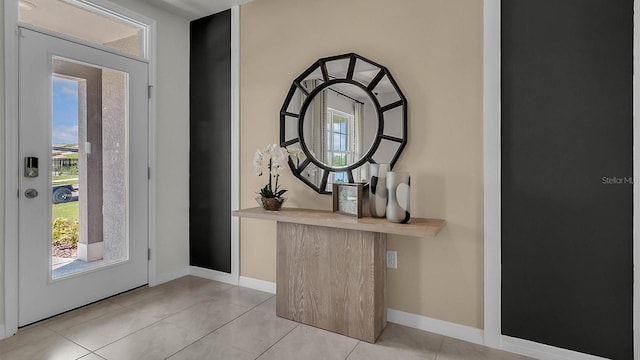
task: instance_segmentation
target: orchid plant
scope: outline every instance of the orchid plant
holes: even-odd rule
[[[269,175],[269,182],[260,191],[260,196],[267,198],[279,198],[288,190],[284,189],[280,189],[279,180],[281,169],[285,167],[289,158],[289,153],[286,148],[282,148],[275,144],[270,144],[264,150],[257,149],[254,157],[253,164],[256,175],[261,176],[265,173]]]

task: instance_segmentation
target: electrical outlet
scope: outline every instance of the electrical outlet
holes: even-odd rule
[[[397,251],[387,251],[386,255],[387,267],[388,268],[396,269],[397,267]]]

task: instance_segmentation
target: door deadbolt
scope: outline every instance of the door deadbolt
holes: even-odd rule
[[[36,189],[30,188],[25,191],[25,197],[30,199],[34,198],[38,196],[38,192]]]
[[[31,178],[39,177],[38,176],[38,158],[36,157],[25,157],[24,160],[24,177]]]

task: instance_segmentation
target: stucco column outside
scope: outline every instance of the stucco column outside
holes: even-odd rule
[[[128,112],[127,75],[121,72],[105,69],[102,74],[103,96],[102,130],[103,180],[103,235],[104,259],[106,263],[128,260],[127,221],[128,185],[128,141],[127,137],[128,121]]]
[[[79,80],[78,112],[78,151],[79,199],[79,225],[80,231],[78,247],[78,259],[85,261],[91,261],[98,260],[103,258],[102,182],[102,69],[78,64],[62,60],[54,60],[54,74],[70,77]],[[88,153],[87,142],[91,144],[90,154]]]

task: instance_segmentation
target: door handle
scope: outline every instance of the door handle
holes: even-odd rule
[[[36,189],[30,188],[25,191],[25,197],[30,199],[34,198],[38,196],[38,192]]]

